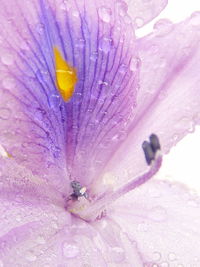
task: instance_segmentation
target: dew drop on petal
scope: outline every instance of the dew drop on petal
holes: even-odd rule
[[[162,262],[160,266],[163,267],[169,267],[170,266],[168,262]]]
[[[53,94],[50,96],[50,107],[53,109],[55,109],[59,107],[61,103],[61,99],[59,95]]]
[[[109,23],[111,19],[111,15],[112,15],[111,9],[103,6],[104,7],[100,7],[98,10],[99,18],[104,22]]]
[[[124,249],[123,249],[120,247],[112,247],[110,251],[111,254],[115,262],[120,262],[124,261],[125,257],[125,254]]]
[[[38,34],[43,34],[45,28],[44,25],[45,24],[39,23],[36,25],[36,30]]]
[[[200,11],[196,11],[198,12],[194,12],[191,16],[190,23],[194,26],[199,26],[200,24]]]
[[[9,53],[3,53],[1,56],[1,60],[3,64],[8,65],[12,65],[14,61],[13,55]]]
[[[132,23],[132,20],[130,16],[129,15],[125,15],[127,16],[124,16],[124,23],[128,25]]]
[[[28,261],[33,262],[37,259],[36,255],[32,254],[34,253],[30,251],[30,252],[27,253],[26,256],[25,256]]]
[[[127,14],[128,9],[128,5],[123,1],[120,0],[116,2],[116,6],[119,14],[122,18],[123,17]]]
[[[37,243],[40,244],[45,244],[46,242],[46,241],[43,236],[38,236],[36,240]]]
[[[133,57],[131,60],[130,65],[130,70],[134,72],[136,72],[138,69],[141,63],[141,62],[140,58],[136,57],[137,58]]]
[[[154,207],[150,212],[148,216],[149,218],[155,221],[163,221],[165,220],[167,216],[166,217],[166,212],[164,208],[157,206],[158,207]]]
[[[0,119],[3,120],[8,120],[10,118],[11,114],[11,110],[7,108],[0,108]]]
[[[144,24],[144,20],[142,18],[138,17],[136,17],[134,23],[135,21],[135,25],[139,28],[143,26]]]
[[[171,262],[172,261],[176,260],[176,255],[174,253],[170,253],[168,254],[168,258]]]
[[[15,82],[12,78],[8,78],[8,77],[4,79],[2,83],[4,88],[7,89],[11,89],[15,87]]]
[[[169,33],[173,30],[173,24],[170,20],[166,19],[162,19],[160,20],[154,24],[154,30],[156,31],[157,35],[162,36],[163,36]]]
[[[64,0],[60,5],[60,9],[64,11],[69,10],[70,10],[71,6],[68,0]]]
[[[65,242],[63,245],[63,255],[67,258],[74,258],[78,256],[79,254],[79,249],[76,245],[71,243]]]
[[[107,54],[111,49],[112,47],[113,40],[110,38],[103,36],[105,37],[102,37],[99,43],[99,50],[100,50]]]
[[[153,260],[155,261],[159,261],[161,258],[161,254],[158,252],[154,252],[153,255]]]

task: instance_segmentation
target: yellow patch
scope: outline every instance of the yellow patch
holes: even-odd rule
[[[57,88],[59,91],[64,101],[68,101],[73,95],[75,87],[77,80],[77,76],[75,68],[71,67],[65,60],[62,56],[58,48],[54,47],[54,53],[56,78],[56,82]]]

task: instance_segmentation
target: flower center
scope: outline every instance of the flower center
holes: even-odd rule
[[[149,142],[144,140],[142,146],[147,164],[150,166],[147,172],[142,174],[137,177],[135,177],[126,184],[114,191],[110,190],[98,196],[91,198],[87,191],[86,187],[81,186],[81,184],[77,181],[73,181],[71,184],[73,191],[68,201],[67,210],[76,216],[80,217],[86,221],[93,221],[101,218],[106,215],[106,208],[112,203],[119,198],[125,194],[147,182],[147,181],[157,173],[161,166],[162,162],[162,156],[160,152],[160,145],[158,137],[153,133],[149,138]]]

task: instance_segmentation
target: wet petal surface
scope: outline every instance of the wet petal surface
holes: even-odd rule
[[[113,207],[113,215],[110,217],[115,220],[122,230],[128,234],[131,240],[136,242],[144,265],[148,267],[157,266],[168,266],[172,267],[183,266],[196,266],[200,265],[199,248],[200,243],[199,238],[200,221],[199,217],[200,201],[199,197],[191,193],[182,185],[176,184],[172,185],[166,182],[156,181],[152,181],[147,184],[126,195],[122,199],[117,201]]]
[[[135,29],[142,27],[147,23],[153,19],[164,9],[167,4],[168,0],[127,0],[128,4],[130,17],[133,18],[134,25]],[[124,6],[122,3],[121,6]]]
[[[68,175],[88,184],[102,168],[117,146],[126,136],[127,128],[130,123],[136,99],[137,89],[137,78],[138,68],[131,69],[130,65],[135,56],[133,27],[120,16],[115,0],[108,3],[101,1],[95,1],[89,4],[82,0],[78,2],[72,0],[67,2],[59,1],[37,1],[31,4],[31,9],[26,1],[9,1],[3,4],[1,13],[2,37],[6,40],[1,43],[2,63],[2,88],[1,93],[4,100],[0,109],[3,113],[0,117],[3,121],[2,126],[1,142],[11,154],[19,160],[23,165],[34,170],[37,163],[37,172],[54,164],[64,169],[67,163]],[[65,61],[77,70],[77,84],[72,98],[66,103],[60,95],[56,85],[54,54],[55,46],[59,51]],[[9,17],[9,22],[4,20],[4,16]],[[19,34],[23,28],[23,34]]]
[[[140,79],[137,100],[137,106],[135,110],[135,116],[132,122],[129,136],[113,158],[110,166],[107,171],[113,175],[118,181],[123,182],[123,177],[130,177],[145,169],[146,164],[141,147],[142,142],[147,139],[150,133],[155,133],[159,136],[162,152],[168,153],[171,148],[188,133],[193,131],[195,125],[199,124],[200,85],[199,84],[198,65],[200,61],[199,45],[200,43],[200,34],[199,13],[195,13],[191,18],[186,21],[176,25],[172,25],[169,21],[161,20],[156,24],[154,33],[136,41],[139,51],[139,57],[141,61],[141,66]],[[115,163],[120,162],[120,166]]]

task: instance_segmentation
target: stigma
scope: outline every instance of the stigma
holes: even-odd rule
[[[77,83],[77,78],[76,69],[69,65],[67,61],[65,60],[57,47],[54,47],[54,53],[55,67],[56,81],[56,85],[59,92],[65,102],[70,100],[73,95],[75,89],[76,81]]]

